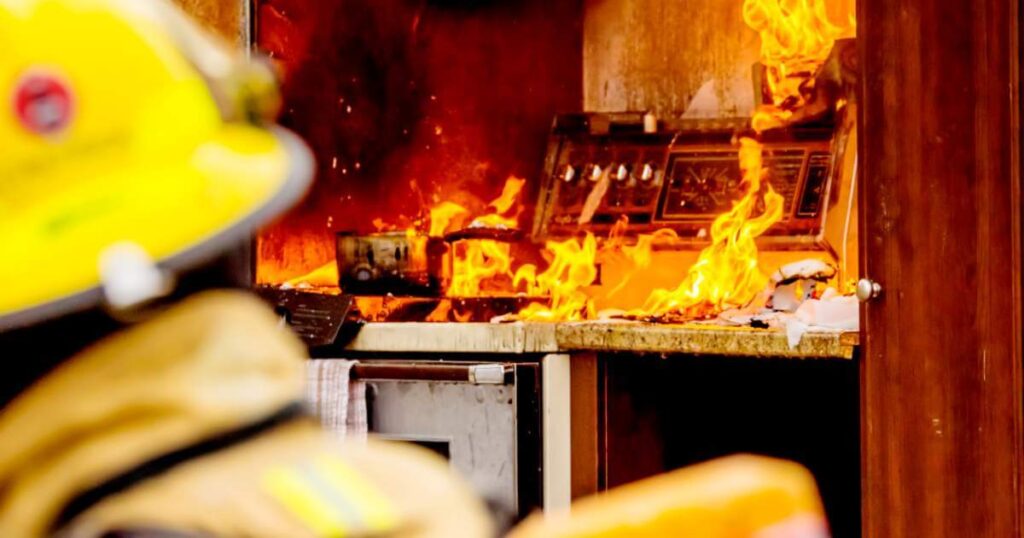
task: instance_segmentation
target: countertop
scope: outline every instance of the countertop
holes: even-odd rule
[[[588,321],[582,322],[537,323],[526,322],[504,323],[368,323],[345,349],[352,351],[367,352],[451,353],[456,352],[487,353],[550,353],[587,351],[680,354],[814,359],[819,358],[851,359],[859,342],[859,333],[836,331],[807,332],[796,347],[789,347],[785,333],[779,330],[729,327],[698,324],[671,325],[624,321]]]

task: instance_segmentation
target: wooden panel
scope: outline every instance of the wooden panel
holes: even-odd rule
[[[883,297],[865,305],[862,392],[864,536],[891,538],[1021,536],[1021,415],[1019,151],[1017,3],[997,0],[861,0],[858,19],[863,78],[861,117],[862,207],[862,258],[865,272],[883,285]]]
[[[757,35],[746,26],[741,14],[742,0],[690,0],[684,1],[644,0],[587,0],[585,5],[583,66],[584,74],[584,105],[587,110],[607,111],[626,110],[654,110],[663,115],[688,110],[692,116],[748,116],[753,110],[753,85],[751,81],[751,67],[758,60],[760,43]],[[848,12],[854,0],[826,0],[828,12],[835,19]]]
[[[601,394],[603,409],[603,424],[601,454],[602,462],[601,489],[609,489],[662,473],[668,470],[665,466],[665,436],[659,415],[661,411],[678,409],[673,401],[661,409],[658,398],[660,392],[655,388],[672,376],[667,374],[665,369],[651,369],[653,355],[621,356],[603,355]]]
[[[571,491],[573,499],[595,493],[599,490],[599,451],[598,447],[599,435],[598,359],[595,353],[580,353],[571,356],[571,441],[572,448]]]
[[[698,0],[683,2],[666,2],[662,0],[587,0],[584,24],[584,105],[587,110],[654,110],[662,114],[685,110],[704,85],[706,98],[698,106],[702,115],[747,116],[753,108],[753,86],[750,78],[751,66],[758,58],[758,36],[746,27],[741,17],[739,0]]]
[[[605,383],[603,401],[606,408],[603,452],[608,487],[621,485],[666,471],[737,453],[754,453],[797,462],[809,469],[816,479],[835,538],[859,538],[860,502],[858,362],[849,360],[797,360],[705,356],[601,355]]]
[[[231,42],[241,44],[243,40],[243,16],[248,0],[174,0],[189,13],[207,27]]]

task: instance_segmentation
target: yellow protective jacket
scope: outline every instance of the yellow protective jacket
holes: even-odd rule
[[[570,511],[543,515],[535,514],[514,530],[507,538],[652,538],[675,537],[698,538],[828,538],[829,532],[813,475],[799,464],[760,456],[736,455],[702,463],[615,488],[604,494],[588,497],[573,504]]]
[[[162,531],[189,536],[358,536],[473,537],[490,535],[489,522],[479,502],[439,459],[415,447],[380,442],[338,443],[301,412],[304,349],[261,303],[244,293],[212,292],[189,299],[150,321],[109,338],[71,359],[21,395],[0,414],[0,537],[64,536],[93,537],[112,532]]]

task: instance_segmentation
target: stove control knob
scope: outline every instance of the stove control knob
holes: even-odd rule
[[[565,165],[559,177],[563,182],[567,183],[571,183],[575,178],[577,173],[575,167],[571,165]]]
[[[639,176],[640,181],[644,183],[649,183],[654,180],[656,169],[653,163],[647,162],[643,167]]]
[[[601,166],[596,164],[589,164],[585,169],[584,173],[584,177],[592,182],[596,182],[600,180],[603,174],[603,170]]]
[[[630,172],[629,167],[625,164],[619,164],[615,169],[613,177],[617,183],[623,183],[627,181],[630,177]]]
[[[871,280],[866,278],[861,278],[856,285],[856,296],[860,302],[865,302],[880,296],[882,292],[882,288],[880,284]]]

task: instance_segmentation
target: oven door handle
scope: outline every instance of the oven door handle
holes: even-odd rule
[[[514,366],[500,363],[470,364],[423,364],[409,363],[387,364],[361,362],[353,366],[351,373],[352,378],[360,380],[378,380],[383,379],[463,382],[475,384],[511,384],[514,379]]]

